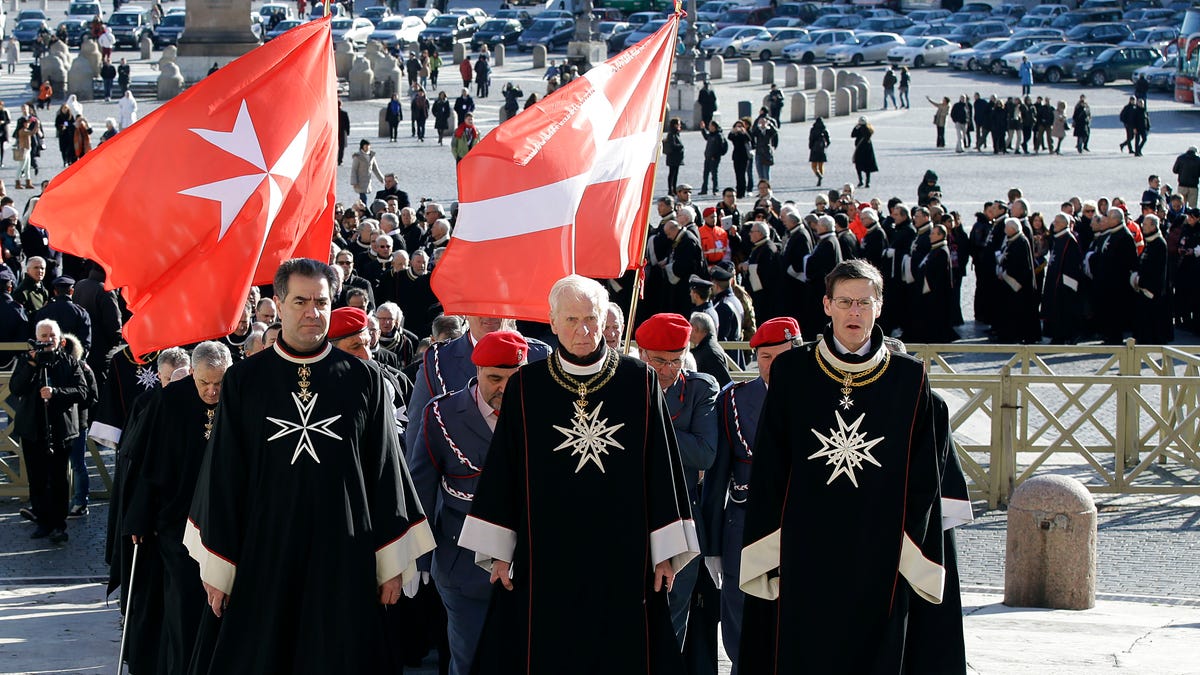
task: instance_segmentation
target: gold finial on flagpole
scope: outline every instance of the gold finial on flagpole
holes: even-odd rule
[[[331,12],[331,5],[330,0],[324,0],[324,16],[328,17]]]

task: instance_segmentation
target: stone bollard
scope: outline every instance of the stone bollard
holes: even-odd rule
[[[839,89],[848,86],[847,84],[850,80],[853,73],[845,70],[837,70],[835,74],[835,89]]]
[[[844,116],[850,114],[852,105],[852,95],[849,88],[838,88],[835,94],[835,116]]]
[[[500,42],[495,48],[493,52],[492,61],[493,66],[496,67],[504,66],[506,52],[506,48],[504,44]]]
[[[152,58],[153,43],[151,39],[148,35],[144,35],[139,44],[140,50],[140,58],[143,60],[148,60]]]
[[[86,58],[92,65],[94,70],[98,75],[103,62],[102,55],[96,41],[87,36],[82,43],[79,52],[79,56]]]
[[[93,83],[98,74],[93,68],[89,59],[81,55],[73,61],[67,75],[67,93],[76,95],[77,99],[81,101],[90,101],[94,99],[93,90]]]
[[[723,79],[723,73],[725,61],[721,55],[718,54],[711,57],[709,67],[710,79]]]
[[[180,94],[183,90],[185,84],[185,80],[177,64],[172,60],[160,65],[160,72],[157,79],[157,100],[169,100]]]
[[[794,64],[787,64],[784,68],[784,74],[785,88],[795,88],[799,86],[799,76],[800,72],[799,67]]]
[[[1008,511],[1004,604],[1011,606],[1082,610],[1094,607],[1097,558],[1097,512],[1091,495],[1079,481],[1065,476],[1047,475],[1029,478],[1014,491]]]
[[[861,82],[853,85],[853,89],[857,92],[856,96],[856,100],[859,110],[869,109],[869,102],[870,98],[868,84]]]
[[[795,92],[791,97],[791,105],[790,122],[806,122],[807,95],[802,92]]]
[[[749,59],[738,59],[735,61],[736,71],[736,78],[738,82],[749,81],[751,76],[751,70],[752,64]]]
[[[819,88],[823,90],[833,92],[836,88],[836,75],[834,70],[830,68],[821,69],[820,76],[820,83]]]
[[[382,139],[390,139],[390,127],[386,119],[387,113],[387,105],[385,104],[380,110],[378,116],[378,136]]]
[[[335,48],[335,68],[336,76],[340,79],[348,79],[351,68],[355,55],[353,43],[346,41],[337,44]]]
[[[453,46],[452,52],[453,64],[459,64],[468,58],[466,43],[460,42],[455,42]]]
[[[767,61],[763,63],[762,70],[762,84],[766,85],[775,84],[775,64],[771,61]]]
[[[817,88],[819,80],[819,70],[816,66],[808,65],[802,68],[803,83],[802,84],[803,89],[808,90]]]
[[[532,64],[534,69],[544,69],[546,66],[547,51],[544,45],[537,44],[533,47],[532,54]]]
[[[373,97],[374,81],[374,74],[368,61],[361,57],[356,57],[352,66],[349,79],[349,99],[354,100],[365,100]]]
[[[831,93],[824,89],[818,89],[814,95],[814,107],[813,118],[829,119],[831,110]]]

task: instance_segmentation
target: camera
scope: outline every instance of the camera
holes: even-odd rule
[[[33,351],[44,351],[52,349],[55,347],[55,343],[51,342],[41,342],[34,339],[28,339],[27,343]]]

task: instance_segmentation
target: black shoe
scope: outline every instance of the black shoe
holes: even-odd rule
[[[67,542],[69,540],[69,536],[64,528],[59,528],[51,533],[48,538],[51,543],[60,544]]]
[[[48,537],[52,532],[50,529],[42,526],[39,526],[30,536],[31,539],[40,539]]]
[[[89,515],[89,508],[85,505],[78,505],[70,509],[67,517],[70,519],[80,518]]]
[[[22,518],[29,521],[36,522],[37,518],[33,511],[29,508],[22,508],[18,511]]]

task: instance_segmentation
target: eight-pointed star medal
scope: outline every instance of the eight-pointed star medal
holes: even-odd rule
[[[581,455],[575,473],[579,473],[588,461],[593,462],[603,474],[605,470],[601,460],[601,454],[608,454],[608,448],[624,449],[622,445],[613,438],[613,434],[624,426],[624,422],[609,427],[607,418],[602,420],[598,418],[604,402],[599,403],[589,415],[582,406],[576,401],[576,412],[572,420],[572,428],[553,425],[555,429],[563,433],[567,438],[552,450],[557,451],[568,447],[573,448],[571,455]]]
[[[320,460],[317,455],[309,432],[316,432],[339,441],[344,439],[328,428],[340,418],[340,414],[312,423],[309,420],[318,402],[319,394],[312,394],[311,400],[303,402],[298,394],[292,392],[292,397],[298,411],[300,423],[269,417],[265,419],[279,426],[279,430],[266,440],[273,441],[298,432],[299,436],[290,464],[294,464],[302,452],[306,453],[319,464]]]
[[[822,444],[821,449],[809,456],[808,459],[826,458],[826,465],[833,465],[834,469],[826,483],[831,484],[840,474],[845,474],[854,486],[859,487],[854,470],[863,468],[865,462],[881,467],[880,463],[870,454],[871,449],[883,440],[882,436],[868,441],[866,435],[858,430],[865,417],[865,413],[861,414],[851,425],[847,426],[839,411],[834,410],[839,428],[830,430],[829,435],[824,435],[814,429],[812,432]]]

